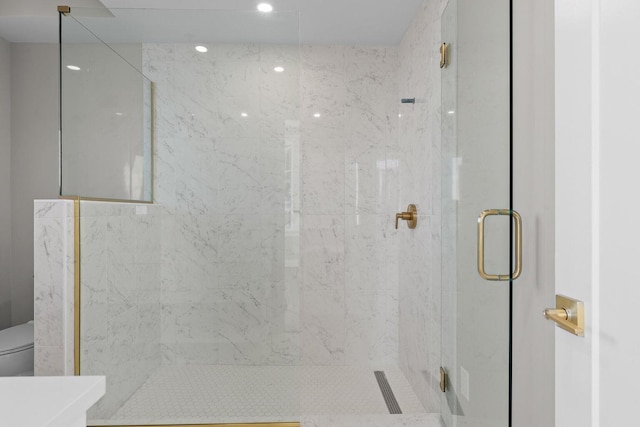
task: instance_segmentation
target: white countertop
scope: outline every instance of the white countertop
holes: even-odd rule
[[[105,376],[82,376],[70,377],[59,376],[57,377],[0,377],[0,425],[14,427],[65,427],[81,425],[83,419],[86,423],[86,411],[105,394]]]

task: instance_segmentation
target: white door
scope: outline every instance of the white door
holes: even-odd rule
[[[555,21],[556,59],[556,292],[585,301],[585,336],[580,338],[556,329],[555,426],[608,427],[639,425],[637,410],[640,393],[635,387],[640,377],[637,362],[640,358],[640,334],[637,329],[636,305],[640,300],[640,290],[636,268],[640,262],[640,222],[636,217],[640,210],[640,61],[638,45],[640,41],[640,3],[636,0],[556,0]]]

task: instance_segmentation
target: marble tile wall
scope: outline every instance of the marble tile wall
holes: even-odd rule
[[[143,45],[144,72],[156,85],[156,201],[168,210],[163,222],[162,313],[162,341],[164,361],[168,363],[287,364],[397,364],[397,279],[391,215],[394,210],[391,200],[398,189],[390,187],[389,180],[397,171],[398,159],[389,157],[397,145],[397,53],[395,48],[360,48],[344,46],[326,46],[210,45],[208,54],[198,54],[190,44]],[[286,72],[274,73],[274,65],[282,65]]]
[[[365,48],[349,46],[302,46],[301,84],[303,89],[301,114],[302,166],[301,193],[302,197],[301,338],[301,364],[346,364],[397,365],[398,285],[392,200],[399,188],[392,186],[396,163],[394,157],[397,140],[398,103],[397,94],[397,52],[395,48]]]
[[[160,341],[161,332],[160,301],[160,269],[163,207],[159,206],[81,201],[81,209],[81,339],[81,375],[107,375],[108,393],[90,410],[89,419],[105,419],[114,413],[144,382],[161,364]]]
[[[89,412],[89,419],[105,419],[112,415],[120,406],[161,365],[160,332],[160,274],[162,223],[164,208],[160,206],[82,201],[80,205],[81,318],[80,343],[81,375],[107,375],[108,392]],[[34,245],[34,305],[35,375],[74,375],[74,337],[75,257],[74,202],[67,200],[37,200],[34,205],[35,240]]]
[[[296,141],[296,129],[286,125],[287,120],[296,119],[299,85],[297,51],[284,47],[210,45],[208,54],[197,53],[191,44],[144,45],[144,71],[155,82],[157,123],[156,174],[156,202],[164,206],[167,213],[163,221],[162,266],[162,353],[166,363],[207,363],[240,364],[284,363],[296,359],[299,346],[287,343],[297,337],[297,322],[286,331],[283,322],[287,311],[285,281],[285,146]],[[272,70],[276,64],[285,67],[285,73],[277,74]]]
[[[74,210],[72,201],[64,200],[35,200],[34,205],[34,354],[34,373],[39,376],[66,375],[73,375],[74,357],[74,313],[73,309],[74,293]]]
[[[408,203],[417,204],[419,216],[418,226],[414,231],[401,226],[399,244],[399,361],[401,367],[426,410],[432,412],[440,412],[439,370],[441,359],[441,252],[441,129],[441,92],[439,60],[440,30],[440,19],[446,0],[425,0],[399,46],[399,92],[401,98],[416,98],[416,105],[406,104],[401,107],[397,156],[399,163],[397,177],[399,190],[396,201],[396,208],[405,210]]]

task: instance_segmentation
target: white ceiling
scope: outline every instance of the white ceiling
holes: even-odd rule
[[[0,0],[0,37],[11,42],[47,42],[54,43],[58,41],[58,23],[57,4],[66,4],[72,6],[72,15],[78,16],[80,21],[106,41],[125,42],[236,41],[240,42],[257,41],[280,43],[291,41],[292,34],[303,44],[334,44],[395,45],[399,43],[423,0],[270,0],[276,12],[267,21],[255,10],[258,0],[136,0],[19,0]],[[205,9],[223,11],[218,13],[175,12],[168,13],[162,9]],[[95,15],[96,8],[102,8],[102,18],[87,18],[89,11],[80,9],[85,7],[93,8],[91,14]],[[120,11],[119,8],[134,9],[160,9],[147,13],[136,11]],[[103,17],[111,15],[105,6],[115,15],[115,19]],[[243,13],[230,13],[238,10],[251,12]]]

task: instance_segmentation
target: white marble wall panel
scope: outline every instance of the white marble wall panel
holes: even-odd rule
[[[362,48],[337,46],[209,45],[207,54],[197,53],[191,44],[144,45],[144,71],[156,84],[156,201],[168,209],[163,221],[162,314],[163,357],[166,363],[319,364],[369,363],[388,364],[397,363],[397,278],[395,257],[370,259],[356,252],[391,247],[388,231],[389,195],[398,191],[387,184],[389,157],[397,145],[397,53],[395,48]],[[355,282],[370,276],[376,283],[365,291]],[[286,200],[296,219],[283,215]],[[347,310],[346,275],[351,285]],[[369,275],[368,268],[385,272],[380,276]],[[347,243],[346,224],[350,224],[351,241]],[[357,214],[367,214],[361,226]],[[282,66],[286,71],[275,73],[274,66]],[[347,344],[347,334],[353,337],[354,344]]]
[[[304,215],[344,215],[345,205],[345,140],[340,138],[327,138],[323,139],[312,137],[302,137],[302,183],[301,187],[302,197],[302,210]],[[305,125],[303,120],[301,129],[305,130]]]
[[[34,345],[35,350],[34,371],[36,375],[73,375],[74,321],[73,303],[74,299],[74,216],[73,202],[65,200],[35,200],[34,205]]]
[[[392,261],[396,254],[392,251],[394,246],[392,241],[398,237],[393,228],[393,221],[389,216],[373,215],[352,215],[346,217],[345,256],[345,291],[346,325],[345,355],[347,364],[358,364],[367,363],[374,366],[393,365],[398,364],[398,296],[397,265]]]
[[[346,315],[345,296],[345,218],[341,215],[306,215],[304,218],[301,243],[302,271],[301,298],[301,324],[302,328],[301,345],[301,363],[310,365],[345,364]]]
[[[161,314],[160,293],[161,281],[160,272],[163,208],[159,206],[106,203],[82,201],[81,206],[81,331],[81,375],[106,375],[109,389],[105,397],[90,411],[89,418],[108,418],[161,364],[160,331]]]

